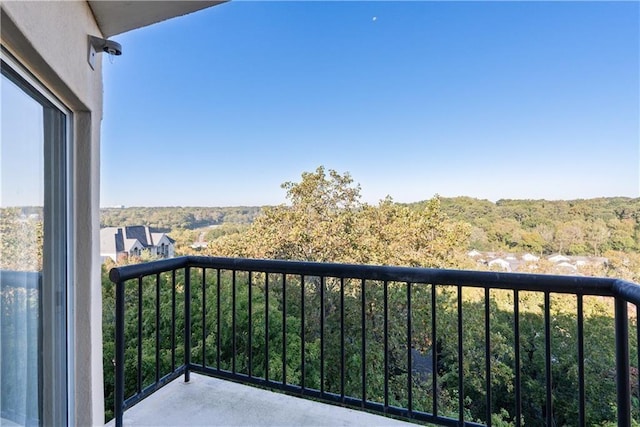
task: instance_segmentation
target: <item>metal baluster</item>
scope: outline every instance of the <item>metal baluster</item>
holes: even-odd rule
[[[206,367],[206,268],[202,268],[202,305],[201,309],[202,315],[202,368]]]
[[[520,326],[519,303],[519,291],[514,289],[514,337],[515,381],[515,414],[516,426],[521,426],[522,414],[521,378],[520,347]]]
[[[491,344],[490,321],[490,291],[489,287],[485,287],[485,293],[484,297],[485,301],[485,363],[486,399],[486,422],[488,427],[491,427],[492,423],[491,417],[492,411],[492,398],[491,375]]]
[[[345,318],[345,304],[344,298],[345,294],[344,289],[344,278],[340,278],[340,282],[340,342],[341,364],[341,369],[340,390],[341,400],[344,404],[345,396],[345,324],[344,326]]]
[[[463,360],[463,317],[462,294],[462,285],[457,285],[457,300],[458,322],[458,398],[459,412],[458,416],[460,425],[464,425],[464,383]]]
[[[629,356],[628,329],[628,313],[627,302],[621,298],[615,298],[615,331],[616,353],[616,372],[617,394],[617,422],[619,427],[631,427],[630,378]]]
[[[324,342],[325,312],[325,278],[323,275],[320,279],[320,392],[322,396],[324,393],[324,384],[325,380],[324,375],[324,356],[325,358],[324,347],[325,343]]]
[[[407,281],[407,368],[408,406],[408,415],[411,419],[413,410],[413,398],[412,388],[413,384],[412,349],[412,314],[411,307],[412,283]]]
[[[388,352],[389,354],[388,329],[388,281],[385,280],[383,284],[383,308],[384,312],[383,317],[384,326],[383,324],[384,346],[384,412],[387,413],[389,405],[389,361]]]
[[[305,278],[302,274],[300,287],[301,293],[301,357],[301,387],[304,392],[306,385],[306,366],[305,343],[305,282]]]
[[[265,368],[265,381],[269,382],[269,319],[269,274],[265,272]]]
[[[236,270],[233,270],[232,273],[232,373],[235,374],[236,372],[236,356],[237,352],[236,333]]]
[[[544,307],[545,329],[545,367],[546,389],[546,401],[545,403],[546,419],[547,426],[552,426],[553,420],[552,389],[552,372],[551,339],[550,310],[550,296],[549,292],[544,292]]]
[[[176,271],[172,270],[172,293],[171,316],[171,371],[174,372],[176,368],[175,367],[175,358],[176,336]]]
[[[577,295],[577,324],[578,346],[578,364],[579,398],[578,406],[579,410],[578,417],[578,426],[585,426],[585,380],[584,357],[584,322],[583,299],[583,295]]]
[[[282,328],[282,384],[287,385],[286,378],[287,356],[286,352],[287,342],[287,320],[286,313],[287,315],[286,292],[286,274],[282,273],[282,285],[283,289],[282,298],[282,314],[283,318],[282,323],[283,327]]]
[[[155,297],[156,301],[155,308],[155,383],[158,384],[160,377],[160,312],[160,275],[158,272],[156,275]]]
[[[366,401],[367,396],[366,391],[366,323],[365,310],[366,298],[365,294],[366,290],[366,283],[364,278],[361,281],[361,377],[362,395],[361,406],[364,408]]]
[[[124,357],[125,351],[124,347],[125,329],[124,325],[125,317],[125,282],[119,280],[116,284],[116,311],[115,334],[115,376],[114,407],[115,423],[116,427],[123,427],[124,398],[124,374],[125,364]]]
[[[185,297],[184,306],[185,325],[184,342],[184,348],[185,382],[190,382],[191,354],[191,290],[190,267],[185,267],[185,289],[184,293]]]
[[[438,409],[437,398],[438,394],[437,389],[438,364],[437,337],[437,289],[435,284],[431,284],[431,316],[432,338],[431,348],[432,356],[432,388],[433,402],[432,412],[434,416],[438,416]]]
[[[217,349],[216,354],[216,367],[219,372],[220,370],[221,366],[221,270],[217,268],[216,273],[216,345]]]
[[[253,288],[252,279],[252,273],[250,270],[248,273],[248,348],[249,352],[248,357],[248,376],[251,377],[253,376],[253,363],[252,340],[252,286]]]
[[[142,275],[138,279],[138,300],[137,333],[137,385],[136,390],[138,394],[141,393],[142,387],[142,334],[143,330],[142,323],[142,310],[143,302]]]

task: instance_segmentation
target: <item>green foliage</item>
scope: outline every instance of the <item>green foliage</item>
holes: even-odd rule
[[[630,281],[637,283],[640,283],[640,253],[628,253],[617,251],[608,251],[604,254],[607,259],[605,274],[610,277],[615,277]]]
[[[607,251],[636,252],[640,251],[640,198],[615,197],[565,201],[529,200],[500,200],[495,203],[468,197],[439,198],[441,213],[455,223],[467,224],[470,236],[466,247],[487,251],[499,251],[528,252],[540,254],[562,253],[572,255],[587,255],[600,256]],[[249,207],[159,207],[101,208],[101,226],[148,225],[156,229],[185,237],[179,242],[185,253],[191,252],[189,246],[204,232],[204,242],[211,242],[228,234],[241,233],[258,218],[263,210],[274,216],[283,214],[285,205],[273,208]],[[283,183],[291,204],[310,207],[308,221],[313,221],[313,208],[316,215],[323,214],[324,206],[352,212],[363,206],[359,200],[359,186],[351,186],[353,182],[348,173],[343,175],[333,171],[326,172],[322,166],[314,173],[304,173],[302,183]],[[422,211],[431,200],[395,207],[401,209]],[[188,236],[179,230],[197,230],[197,234]],[[299,238],[312,238],[302,233]]]
[[[101,208],[101,227],[119,227],[131,225],[145,225],[166,232],[177,228],[188,229],[195,229],[228,223],[235,224],[247,224],[252,222],[262,209],[259,207],[132,207],[128,208]]]
[[[498,251],[529,252],[541,254],[562,253],[573,255],[587,255],[600,256],[608,250],[627,252],[638,252],[640,248],[640,198],[631,198],[617,197],[562,201],[530,200],[499,200],[495,204],[487,200],[480,200],[467,197],[440,198],[443,212],[454,220],[462,221],[471,225],[472,233],[468,247],[488,251]],[[428,202],[418,202],[407,206],[420,209]]]
[[[303,173],[301,183],[284,183],[290,204],[265,209],[246,232],[225,236],[213,242],[209,249],[210,255],[303,260],[310,261],[421,266],[454,267],[466,262],[459,249],[465,246],[469,233],[469,227],[458,222],[450,221],[440,208],[439,198],[432,199],[418,211],[395,203],[389,198],[382,200],[376,207],[360,202],[360,186],[355,184],[348,173],[342,175],[332,170],[326,173],[322,166],[313,173]]]
[[[204,241],[210,242],[227,235],[241,233],[247,230],[250,224],[224,223],[216,226],[212,226],[205,232],[204,237]]]

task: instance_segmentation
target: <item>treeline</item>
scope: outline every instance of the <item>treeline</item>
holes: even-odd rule
[[[139,207],[117,208],[104,208],[100,209],[101,227],[115,227],[133,225],[145,225],[161,231],[166,232],[179,228],[186,229],[194,229],[227,223],[238,224],[248,224],[254,221],[261,209],[260,207],[241,207]]]
[[[469,224],[470,232],[467,248],[485,251],[504,251],[545,255],[556,253],[571,255],[603,256],[607,251],[634,253],[640,252],[640,198],[613,197],[589,199],[548,201],[544,200],[518,200],[506,199],[495,202],[468,197],[445,198],[440,199],[440,209],[450,220]],[[133,225],[147,225],[160,231],[177,233],[175,237],[188,239],[178,243],[187,246],[202,236],[204,241],[210,242],[226,234],[241,232],[258,217],[265,207],[248,206],[244,207],[151,207],[101,208],[101,227]],[[424,208],[430,200],[403,205],[419,211]],[[203,236],[185,231],[211,227]]]
[[[539,254],[561,253],[571,255],[583,255],[600,256],[609,250],[625,252],[638,252],[640,248],[640,198],[611,197],[590,199],[550,201],[544,200],[515,200],[505,199],[494,202],[467,197],[440,198],[441,208],[450,219],[467,223],[471,226],[469,241],[469,248],[487,251],[529,252]],[[429,201],[425,201],[407,205],[417,209],[423,208]]]

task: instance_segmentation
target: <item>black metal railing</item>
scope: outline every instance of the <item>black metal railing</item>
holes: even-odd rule
[[[188,256],[111,269],[110,278],[116,285],[115,426],[121,426],[124,411],[175,378],[195,372],[393,416],[448,426],[493,425],[500,416],[515,425],[532,424],[560,425],[559,413],[569,414],[571,424],[590,425],[602,412],[611,411],[619,426],[629,426],[638,413],[638,390],[640,294],[639,285],[615,279],[506,273]],[[611,361],[599,350],[616,346]]]

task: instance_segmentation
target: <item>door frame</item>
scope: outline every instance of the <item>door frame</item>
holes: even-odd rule
[[[2,75],[16,85],[25,93],[41,105],[43,109],[44,145],[44,216],[43,265],[40,300],[40,333],[39,341],[42,351],[39,363],[39,417],[41,425],[74,425],[74,419],[74,297],[74,266],[73,187],[74,178],[73,137],[73,113],[13,56],[3,46],[0,50]]]

